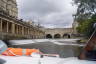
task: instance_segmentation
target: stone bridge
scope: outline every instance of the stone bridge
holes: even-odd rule
[[[65,37],[70,38],[73,31],[73,29],[71,28],[56,28],[52,29],[46,28],[48,29],[44,29],[45,33],[45,37],[48,38],[67,38]]]

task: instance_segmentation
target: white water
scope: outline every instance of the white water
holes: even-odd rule
[[[79,46],[83,46],[85,46],[81,44],[81,45],[80,44],[72,43],[69,44],[68,42],[75,42],[80,39],[33,39],[31,40],[11,40],[9,41],[11,45],[18,45],[29,44],[42,42],[51,42],[58,45],[68,45]],[[61,43],[57,41],[63,41],[68,43]]]

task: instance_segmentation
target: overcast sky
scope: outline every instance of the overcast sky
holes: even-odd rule
[[[74,6],[72,6],[72,0],[17,0],[18,4],[19,12],[19,18],[21,18],[25,20],[34,20],[37,24],[39,21],[40,24],[48,28],[63,28],[72,27],[73,19],[72,14],[74,14],[76,10],[76,7]]]

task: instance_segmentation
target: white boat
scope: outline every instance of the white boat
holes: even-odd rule
[[[0,58],[6,61],[4,64],[96,64],[96,61],[90,61],[84,60],[80,60],[75,57],[65,58],[59,58],[49,57],[39,58],[35,58],[23,56],[19,57],[14,57],[4,56],[0,56]]]

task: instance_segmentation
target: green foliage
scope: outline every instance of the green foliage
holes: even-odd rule
[[[91,19],[83,20],[85,21],[80,22],[78,28],[77,26],[77,31],[82,34],[85,34],[86,36],[90,36],[94,30],[93,25],[95,22],[96,24],[96,16],[94,14]]]

